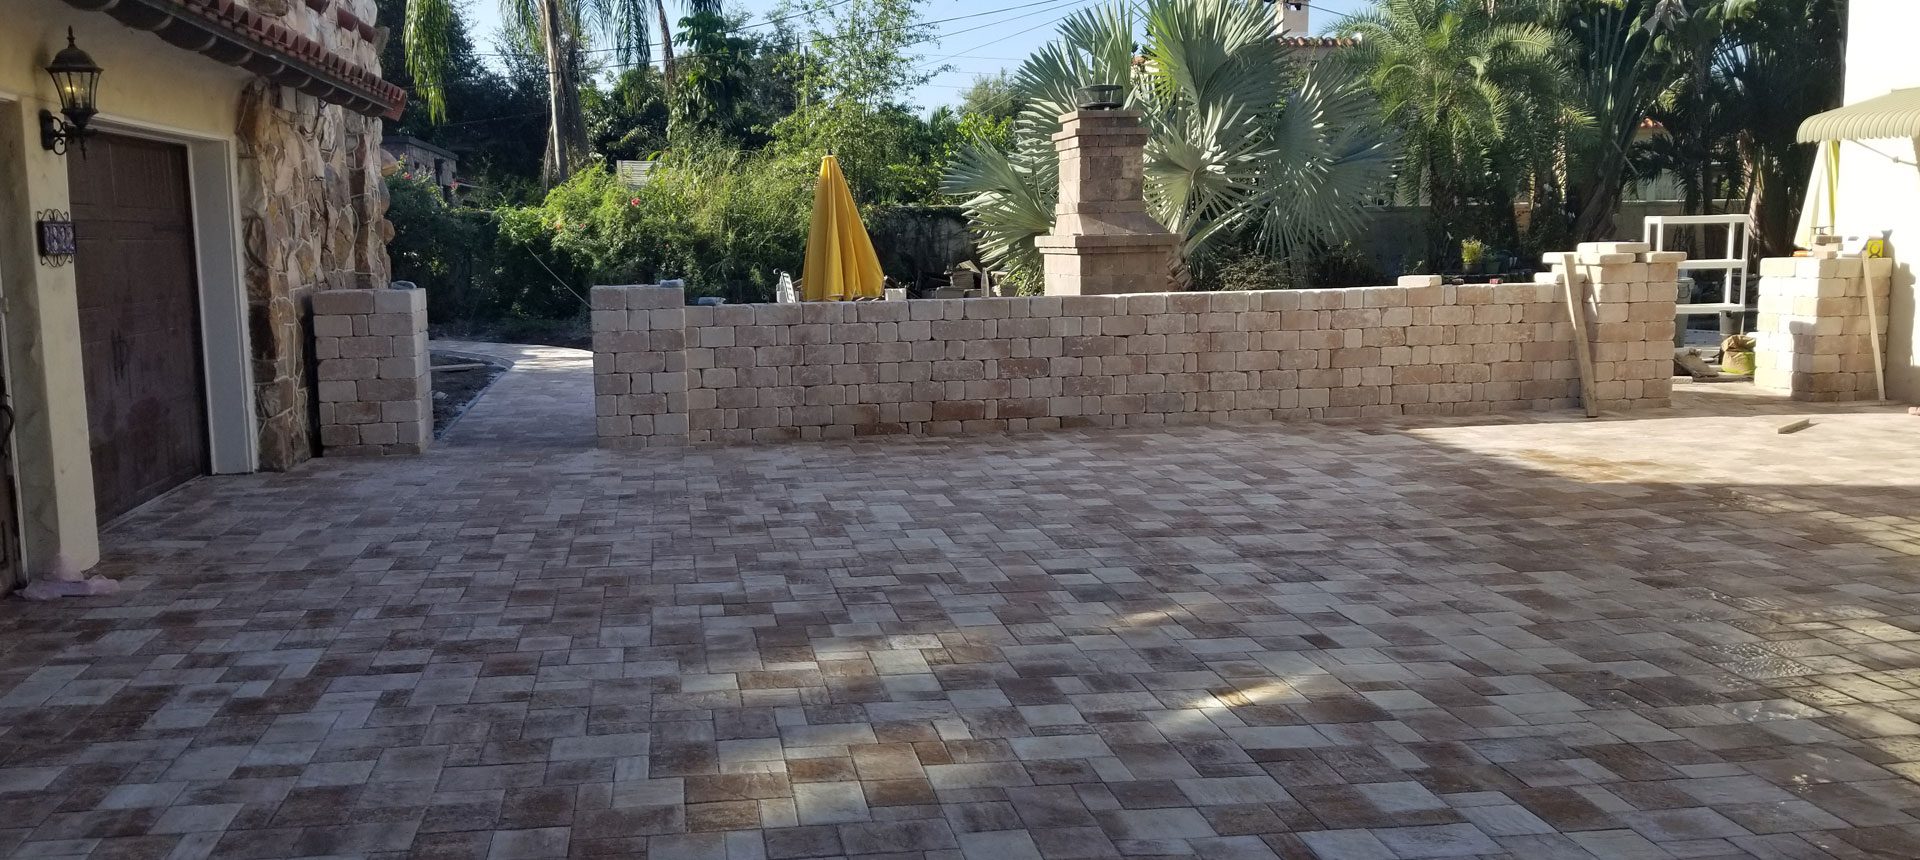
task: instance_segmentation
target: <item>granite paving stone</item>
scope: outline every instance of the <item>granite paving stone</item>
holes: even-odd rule
[[[1676,386],[1674,407],[1586,421],[1573,413],[1177,427],[616,451],[596,448],[590,358],[575,349],[457,344],[516,363],[425,456],[319,459],[285,473],[202,478],[138,510],[107,531],[101,572],[123,582],[117,595],[0,608],[0,855],[24,857],[717,858],[1367,858],[1920,857],[1920,421],[1883,405],[1786,403],[1733,386]],[[1792,436],[1773,429],[1791,416],[1816,422]]]

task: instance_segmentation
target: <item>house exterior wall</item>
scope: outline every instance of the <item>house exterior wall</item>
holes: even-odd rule
[[[247,74],[183,52],[149,34],[133,31],[106,17],[50,0],[0,0],[0,87],[0,222],[7,230],[0,240],[0,295],[4,295],[9,393],[19,420],[14,441],[21,505],[23,555],[28,572],[46,569],[58,553],[82,568],[98,561],[98,545],[74,266],[51,267],[38,260],[33,215],[47,209],[70,212],[66,159],[40,146],[38,116],[42,109],[58,111],[59,101],[43,68],[72,26],[81,44],[105,70],[98,87],[99,125],[231,139],[239,96]]]
[[[592,291],[598,428],[603,444],[618,447],[819,439],[890,433],[941,434],[1288,419],[1475,414],[1572,406],[1578,394],[1574,330],[1556,272],[1540,283],[1446,286],[1429,276],[1373,288],[686,307],[677,287],[597,287]],[[1612,410],[1667,406],[1670,390],[1674,266],[1621,254],[1576,267],[1592,286],[1586,316],[1601,405]]]
[[[1915,351],[1920,338],[1920,314],[1916,314],[1916,265],[1920,263],[1920,139],[1847,142],[1841,148],[1837,230],[1844,235],[1892,230],[1889,246],[1894,260],[1892,294],[1888,309],[1887,378],[1890,398],[1920,402],[1920,354]],[[1849,11],[1844,99],[1849,105],[1899,89],[1920,87],[1920,63],[1913,62],[1913,45],[1920,40],[1920,4],[1909,0],[1851,0]]]
[[[286,468],[312,455],[314,443],[303,302],[316,289],[384,285],[388,276],[384,186],[377,175],[380,122],[298,95],[102,15],[52,0],[0,0],[0,150],[0,302],[4,302],[7,390],[20,422],[13,439],[25,564],[30,577],[49,570],[57,556],[80,568],[93,566],[99,555],[74,266],[51,266],[37,257],[34,233],[35,212],[70,211],[68,163],[82,154],[57,155],[40,147],[37,115],[60,106],[44,67],[72,28],[79,44],[102,67],[94,128],[181,143],[189,152],[210,412],[214,412],[216,472]],[[241,1],[354,61],[377,69],[377,50],[334,25],[332,16],[301,2]],[[343,3],[371,18],[374,0],[331,0],[329,10]]]

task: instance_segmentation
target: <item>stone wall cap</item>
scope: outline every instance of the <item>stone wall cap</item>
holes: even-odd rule
[[[1099,146],[1118,147],[1126,145],[1133,139],[1145,139],[1150,133],[1148,129],[1137,124],[1123,125],[1101,125],[1091,126],[1076,124],[1069,124],[1049,137],[1055,142],[1091,138],[1098,139],[1083,145],[1090,148]]]
[[[1142,111],[1133,109],[1094,110],[1090,109],[1075,109],[1059,116],[1059,120],[1063,123],[1077,121],[1095,120],[1105,118],[1130,120],[1137,123],[1144,115]]]
[[[1105,235],[1061,235],[1047,234],[1035,238],[1035,246],[1043,253],[1086,252],[1092,253],[1132,251],[1177,246],[1181,240],[1177,235],[1169,233],[1132,233]]]

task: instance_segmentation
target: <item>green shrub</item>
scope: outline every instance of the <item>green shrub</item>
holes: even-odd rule
[[[400,174],[387,178],[391,202],[387,217],[396,230],[389,248],[395,280],[411,281],[428,292],[429,317],[437,322],[519,320],[557,320],[583,317],[584,303],[572,286],[581,276],[545,242],[500,242],[502,223],[510,209],[496,211],[448,206],[432,181]]]
[[[512,243],[530,247],[547,244],[593,283],[641,283],[683,277],[691,295],[720,295],[732,302],[769,301],[780,269],[799,276],[810,222],[816,161],[723,151],[670,156],[641,188],[627,188],[604,169],[587,169],[551,191],[541,207],[501,210],[502,234]]]

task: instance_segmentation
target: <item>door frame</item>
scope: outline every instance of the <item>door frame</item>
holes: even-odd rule
[[[201,356],[211,473],[216,474],[250,473],[258,470],[258,423],[255,413],[248,310],[240,234],[237,170],[232,139],[203,136],[179,129],[102,114],[91,124],[105,132],[178,145],[186,148],[190,215],[192,224],[201,334]]]
[[[19,482],[18,470],[12,465],[18,461],[16,438],[17,410],[13,409],[10,356],[6,343],[6,284],[0,278],[0,407],[6,408],[6,414],[0,416],[0,426],[5,432],[0,434],[0,591],[8,592],[27,583],[24,555],[24,497]]]

